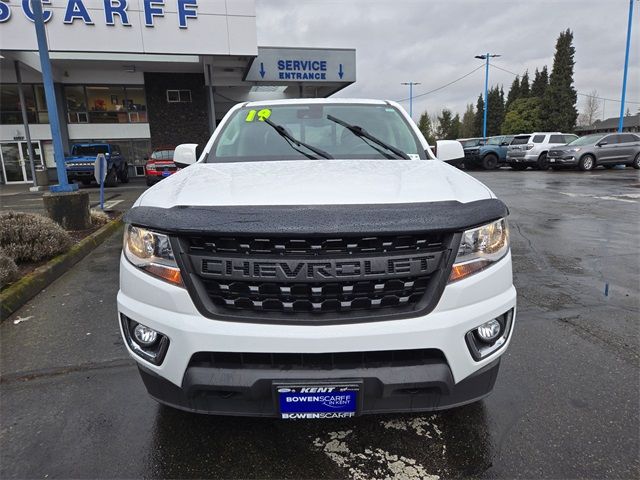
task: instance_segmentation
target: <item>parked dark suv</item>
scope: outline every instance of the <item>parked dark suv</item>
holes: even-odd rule
[[[634,168],[640,169],[640,136],[632,133],[615,133],[613,134],[595,134],[584,136],[564,146],[551,149],[548,153],[549,163],[554,170],[569,167],[577,167],[583,171],[589,171],[600,165],[606,168],[612,168],[616,165],[630,165]]]
[[[118,145],[104,143],[93,143],[91,144],[76,144],[72,145],[71,156],[65,156],[65,165],[67,176],[69,181],[79,181],[84,185],[88,185],[95,181],[94,172],[96,159],[99,154],[105,154],[107,165],[106,177],[104,183],[105,187],[113,187],[117,185],[118,181],[125,183],[129,183],[128,169],[128,165]]]
[[[489,138],[484,144],[473,148],[465,149],[465,168],[471,170],[480,167],[486,170],[493,170],[506,163],[507,148],[515,137],[512,135],[502,135]]]

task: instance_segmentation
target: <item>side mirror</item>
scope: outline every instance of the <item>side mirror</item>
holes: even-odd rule
[[[196,163],[198,159],[197,156],[196,151],[198,144],[181,144],[176,147],[174,153],[174,158],[173,156],[174,163],[186,166]]]
[[[501,146],[508,146],[509,144],[509,142],[503,142],[502,141]]]
[[[457,141],[453,140],[441,140],[436,142],[437,159],[447,162],[448,161],[460,160],[464,158],[464,150],[461,143]]]
[[[606,141],[601,141],[597,143],[596,146],[601,147],[608,144],[608,142]]]

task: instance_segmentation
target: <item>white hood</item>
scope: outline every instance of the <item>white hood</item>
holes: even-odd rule
[[[491,191],[481,183],[463,172],[441,161],[432,160],[302,160],[258,162],[195,164],[161,181],[142,195],[135,205],[168,208],[175,206],[237,206],[260,205],[324,205],[379,204],[457,201],[464,203],[493,197]]]

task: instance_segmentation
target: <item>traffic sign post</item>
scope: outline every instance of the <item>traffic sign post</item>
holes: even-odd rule
[[[96,180],[100,186],[100,209],[104,211],[104,181],[106,177],[107,168],[107,164],[106,157],[103,153],[97,155],[95,164],[94,165],[94,176]]]

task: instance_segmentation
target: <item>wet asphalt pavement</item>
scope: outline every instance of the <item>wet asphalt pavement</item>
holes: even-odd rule
[[[637,478],[640,471],[640,327],[640,178],[637,171],[628,169],[589,172],[473,172],[510,206],[511,236],[519,310],[513,341],[503,360],[494,393],[482,402],[437,414],[367,416],[349,420],[286,422],[278,420],[197,416],[161,407],[147,396],[132,360],[127,357],[118,332],[115,302],[120,235],[116,235],[1,325],[0,478],[94,478],[98,477],[243,478],[459,478]]]

